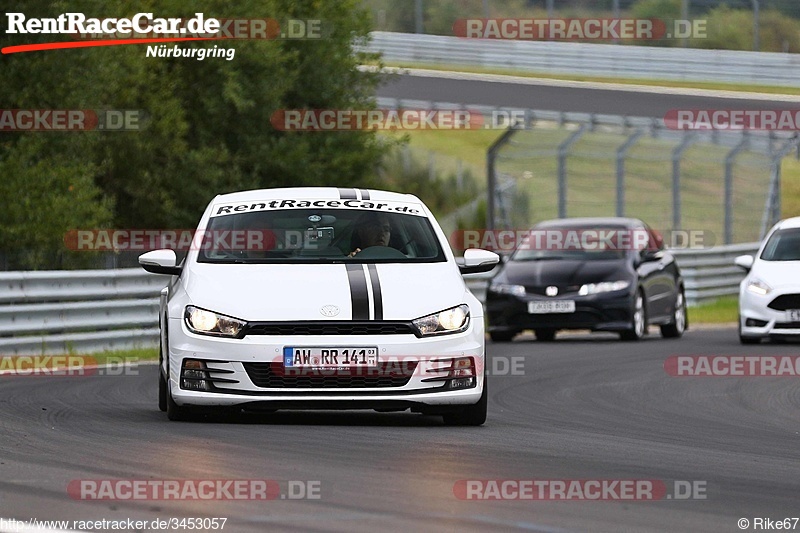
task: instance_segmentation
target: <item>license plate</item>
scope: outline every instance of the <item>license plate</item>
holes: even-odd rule
[[[528,301],[528,313],[533,314],[564,313],[574,313],[576,309],[574,300],[556,300],[550,301],[542,300]]]
[[[284,368],[327,368],[350,367],[377,367],[377,347],[283,347]]]
[[[786,311],[786,315],[787,321],[794,322],[800,322],[800,309],[791,309]]]

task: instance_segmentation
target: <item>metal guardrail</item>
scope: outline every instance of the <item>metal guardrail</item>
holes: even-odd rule
[[[85,353],[157,346],[159,293],[166,284],[167,277],[149,274],[138,268],[114,270],[19,272],[0,273],[0,355]],[[744,272],[733,264],[733,259],[740,254],[755,253],[758,243],[719,247],[706,250],[683,250],[673,251],[683,272],[688,304],[693,305],[723,296],[736,294]],[[466,284],[481,301],[485,301],[486,288],[492,273],[465,275]]]
[[[387,32],[372,32],[367,52],[382,52],[384,61],[396,63],[431,64],[497,68],[553,74],[574,74],[641,79],[730,82],[761,85],[798,86],[800,82],[800,54],[653,47],[581,43],[481,39],[470,39],[457,37]]]
[[[147,273],[139,268],[114,270],[12,272],[0,273],[0,355],[87,353],[156,346],[158,338],[158,320],[159,292],[167,284],[167,278]]]

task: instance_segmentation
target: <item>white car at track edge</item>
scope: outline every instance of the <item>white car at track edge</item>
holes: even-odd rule
[[[351,188],[310,187],[256,190],[220,195],[213,199],[202,216],[192,248],[180,264],[174,250],[153,250],[138,258],[146,271],[173,276],[161,295],[160,314],[161,341],[158,406],[173,420],[185,419],[195,413],[224,410],[271,411],[282,409],[369,409],[442,415],[448,425],[481,425],[486,421],[487,399],[483,306],[466,287],[461,274],[489,271],[498,263],[498,255],[485,250],[467,250],[458,264],[443,231],[428,208],[415,195]],[[377,245],[368,240],[377,233]]]
[[[740,341],[744,344],[755,344],[766,338],[800,337],[800,216],[780,221],[769,231],[755,256],[748,255],[738,256],[734,263],[749,272],[740,284],[739,299],[739,331]]]

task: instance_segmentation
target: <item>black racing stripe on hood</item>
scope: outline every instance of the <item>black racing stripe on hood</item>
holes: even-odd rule
[[[346,266],[351,295],[352,311],[352,320],[369,320],[369,299],[366,278],[362,264],[347,264]]]
[[[374,303],[374,320],[383,320],[383,311],[381,287],[376,265],[372,264],[368,264],[368,269],[370,277]]]

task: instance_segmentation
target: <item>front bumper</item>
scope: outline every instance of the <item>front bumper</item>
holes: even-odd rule
[[[585,296],[569,294],[551,298],[539,295],[527,294],[523,297],[505,294],[499,294],[488,291],[487,296],[486,310],[490,332],[517,332],[528,329],[589,329],[595,331],[622,331],[630,328],[632,323],[633,294],[626,290]],[[544,301],[575,300],[575,313],[566,313],[533,314],[528,312],[528,301]]]
[[[425,407],[436,406],[437,410],[446,411],[448,406],[476,404],[483,392],[484,360],[484,333],[482,319],[473,319],[468,330],[458,334],[421,338],[409,334],[389,335],[352,335],[344,336],[298,335],[287,336],[249,335],[241,339],[231,339],[199,335],[189,332],[181,319],[169,319],[169,387],[175,403],[182,406],[237,406],[270,409],[298,408],[307,409],[399,409],[410,408],[425,411]],[[379,367],[400,373],[403,379],[388,382],[362,379],[367,370],[327,369],[302,373],[300,381],[263,378],[265,372],[274,377],[283,372],[283,347],[321,347],[374,346],[378,348]],[[448,361],[464,357],[473,357],[475,375],[469,388],[450,388],[450,381],[441,379],[447,376]],[[183,365],[185,359],[203,361],[212,390],[190,390],[181,386]]]
[[[796,287],[787,287],[780,290],[772,290],[768,295],[760,295],[752,293],[745,288],[740,289],[739,306],[740,334],[745,337],[795,336],[800,336],[800,321],[790,319],[786,310],[782,309],[777,310],[769,307],[770,303],[779,297],[800,293],[800,286]]]

